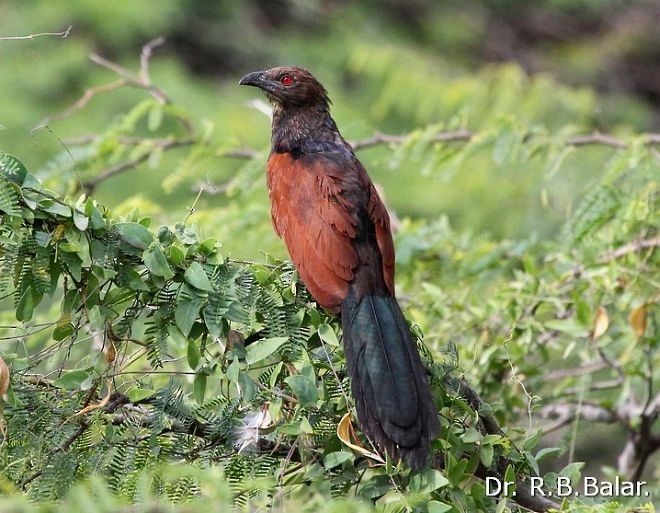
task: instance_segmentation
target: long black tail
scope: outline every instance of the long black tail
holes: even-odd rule
[[[440,428],[437,413],[423,366],[404,317],[395,298],[384,296],[368,295],[357,299],[352,292],[342,303],[341,307],[345,353],[360,425],[366,435],[395,459],[400,455],[412,470],[417,470],[424,466],[428,458],[430,441],[438,434]]]

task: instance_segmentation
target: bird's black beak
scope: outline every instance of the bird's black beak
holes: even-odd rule
[[[249,73],[242,77],[238,83],[240,85],[246,85],[258,87],[262,89],[267,89],[268,82],[265,78],[265,73],[262,71],[255,72]]]

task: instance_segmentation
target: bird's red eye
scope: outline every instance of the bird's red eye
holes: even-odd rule
[[[281,83],[285,86],[290,86],[293,82],[294,80],[292,76],[290,75],[285,75],[280,78]]]

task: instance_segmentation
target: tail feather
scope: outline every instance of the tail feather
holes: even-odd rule
[[[395,458],[402,456],[413,470],[423,467],[428,457],[430,440],[436,436],[439,430],[437,413],[423,365],[412,339],[405,319],[395,299],[388,296],[367,295],[358,299],[352,293],[342,302],[342,321],[345,353],[361,428],[381,448]]]

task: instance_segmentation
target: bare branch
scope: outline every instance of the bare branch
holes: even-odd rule
[[[660,145],[660,134],[656,133],[649,133],[645,135],[647,139],[647,144],[652,145]]]
[[[410,134],[393,135],[391,134],[377,133],[372,136],[366,138],[349,141],[354,150],[359,150],[381,145],[398,145],[403,144],[409,139]],[[621,149],[629,146],[623,141],[611,136],[599,133],[578,136],[568,139],[565,144],[572,146],[601,145]],[[462,129],[457,131],[439,132],[428,141],[432,143],[470,141],[476,134],[466,130]],[[223,156],[230,158],[247,159],[253,158],[257,152],[247,149],[224,153]],[[645,135],[647,145],[653,145],[660,144],[660,134],[650,133]]]
[[[586,403],[582,403],[579,412],[579,416],[583,419],[589,422],[608,423],[613,423],[619,421],[619,416],[614,412],[598,404]],[[548,419],[558,419],[566,423],[572,421],[576,416],[578,412],[578,405],[571,403],[557,403],[550,404],[540,409],[538,413],[541,418]]]
[[[155,49],[161,46],[165,43],[165,38],[161,36],[155,39],[144,45],[141,52],[140,61],[140,79],[147,84],[150,80],[149,71],[149,62],[153,52]]]
[[[484,432],[488,434],[502,435],[503,432],[494,416],[485,413],[484,403],[476,391],[462,378],[451,383],[451,388],[458,388],[459,394],[470,406],[474,411],[479,412],[479,420]],[[551,509],[559,509],[560,504],[538,493],[532,493],[532,488],[522,479],[516,478],[516,494],[513,500],[521,506],[535,512],[545,512]],[[503,457],[498,460],[498,465],[491,468],[479,465],[474,474],[483,479],[491,476],[502,480],[507,467],[510,463],[509,458]],[[442,467],[444,461],[440,457],[436,462],[436,467]]]
[[[405,143],[410,138],[409,134],[395,135],[378,133],[370,137],[350,142],[351,146],[356,150],[362,149],[384,144],[391,145],[397,145]],[[441,142],[468,141],[473,137],[472,133],[466,130],[459,130],[454,132],[439,132],[432,137],[429,142]]]
[[[81,109],[89,103],[95,96],[116,90],[127,85],[127,81],[124,79],[120,79],[113,82],[97,86],[87,89],[84,93],[75,103],[60,113],[45,118],[36,125],[32,130],[37,130],[45,126],[54,121],[65,119]]]
[[[228,150],[221,153],[222,158],[223,157],[237,159],[251,159],[256,157],[260,153],[256,150],[244,149],[237,149],[235,150]]]
[[[624,380],[619,377],[615,379],[609,380],[595,383],[587,388],[591,391],[598,391],[614,389],[619,388],[623,384]],[[580,393],[581,389],[580,387],[572,387],[564,390],[562,392],[563,395],[574,395]]]
[[[603,145],[622,149],[628,146],[626,143],[614,137],[597,132],[589,135],[577,136],[568,139],[567,144],[572,146],[595,145]]]
[[[549,372],[545,375],[547,380],[559,380],[567,378],[576,377],[599,371],[607,367],[605,363],[601,361],[596,361],[598,362],[586,363],[581,365],[580,367],[554,370]]]
[[[159,88],[152,83],[148,74],[148,68],[147,59],[151,56],[153,48],[159,45],[152,45],[152,42],[144,46],[141,56],[141,68],[139,76],[125,68],[96,54],[90,54],[89,58],[95,63],[116,73],[126,81],[125,85],[147,90],[153,96],[162,104],[168,104],[170,101],[166,94]],[[143,50],[151,45],[148,51]]]
[[[66,30],[59,32],[47,32],[25,35],[27,36],[8,36],[0,37],[0,41],[21,40],[33,40],[38,37],[49,36],[54,36],[63,38],[67,38],[70,34],[73,27],[71,24]]]
[[[143,46],[140,61],[140,71],[139,76],[127,69],[94,53],[88,55],[91,61],[118,74],[121,78],[112,82],[89,88],[83,94],[75,103],[60,113],[46,117],[34,127],[33,131],[48,125],[50,122],[65,119],[83,108],[96,96],[117,90],[123,87],[133,87],[146,90],[158,101],[163,104],[169,103],[169,99],[165,93],[151,82],[148,72],[148,62],[154,49],[163,44],[164,38],[158,38]],[[190,127],[186,126],[191,133]]]
[[[100,183],[112,177],[122,173],[137,166],[147,160],[150,155],[149,151],[133,159],[111,166],[100,172],[96,175],[83,183],[83,188],[89,196]],[[166,151],[170,149],[193,145],[196,141],[193,139],[187,139],[179,140],[174,139],[170,140],[161,140],[154,145],[160,147],[162,151]]]
[[[644,239],[632,242],[620,247],[613,251],[599,258],[598,263],[607,263],[630,253],[636,253],[644,249],[653,248],[660,246],[660,237],[656,237],[649,239]]]

